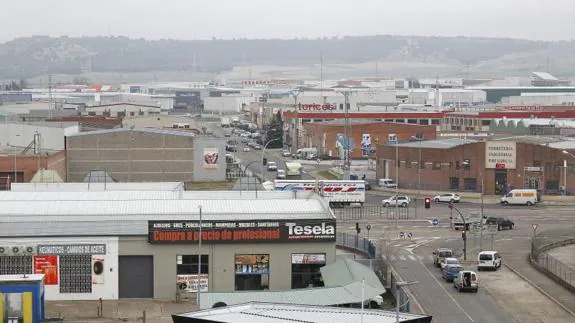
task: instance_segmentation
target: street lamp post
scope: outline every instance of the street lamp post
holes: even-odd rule
[[[564,194],[567,195],[567,162],[568,161],[564,160]],[[575,155],[566,150],[562,150],[562,153],[567,155],[573,158],[575,158]]]
[[[269,144],[273,142],[277,141],[281,138],[274,138],[276,139],[272,139],[266,142],[262,149],[261,158],[261,172],[262,180],[265,179],[264,172],[264,167],[263,163],[265,151]]]
[[[246,166],[245,166],[243,171],[243,175],[246,175],[246,171],[247,171],[249,166],[254,163],[258,162],[258,160],[253,160],[255,161],[252,161],[246,164]],[[256,197],[257,199],[257,193],[258,191],[257,186],[257,182],[255,186],[255,191]],[[248,191],[249,189],[249,180],[248,182]],[[241,186],[240,184],[240,188],[241,190]]]
[[[201,261],[202,251],[201,253],[202,245],[202,206],[200,205],[198,206],[199,212],[199,227],[198,248],[198,268],[197,273],[198,271],[197,284],[197,304],[199,307],[200,303],[201,283]]]
[[[401,287],[403,287],[416,284],[419,282],[417,281],[405,282],[401,281],[400,282],[396,282],[396,323],[400,323],[400,308],[399,289]]]

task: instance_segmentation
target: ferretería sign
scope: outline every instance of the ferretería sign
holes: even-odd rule
[[[106,255],[106,244],[60,244],[58,245],[38,245],[37,250],[38,255]]]
[[[221,243],[247,243],[270,242],[331,242],[336,240],[336,223],[334,219],[326,219],[324,220],[307,220],[283,221],[271,220],[249,221],[202,221],[202,243],[212,244]],[[160,244],[195,243],[199,242],[200,233],[199,231],[200,225],[198,221],[149,221],[148,240],[149,244]]]
[[[485,144],[485,169],[516,169],[516,142],[504,141],[487,141]]]

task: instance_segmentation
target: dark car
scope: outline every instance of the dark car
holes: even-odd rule
[[[453,282],[456,277],[457,277],[458,273],[464,269],[463,266],[455,264],[456,265],[446,265],[442,271],[442,277],[445,281],[449,282]]]
[[[485,224],[490,225],[497,225],[497,229],[498,231],[503,230],[505,229],[510,230],[514,229],[514,222],[508,218],[504,217],[487,217],[485,221]]]

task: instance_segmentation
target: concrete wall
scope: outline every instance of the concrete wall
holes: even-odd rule
[[[191,181],[193,172],[193,137],[135,131],[121,131],[113,132],[67,137],[67,179],[71,182],[81,182],[90,170],[105,170],[117,181],[140,182]]]
[[[204,97],[204,111],[225,114],[230,114],[237,113],[241,112],[243,104],[247,105],[246,106],[255,101],[254,97],[246,96],[223,96],[219,97]]]
[[[226,172],[225,152],[226,140],[209,137],[197,136],[194,140],[194,167],[195,171],[192,177],[194,181],[224,181],[226,178]],[[219,156],[216,166],[216,168],[211,168],[205,167],[204,154],[205,149],[213,149],[213,148],[217,149]]]
[[[291,289],[291,253],[326,253],[326,265],[335,261],[335,243],[307,243],[241,244],[234,244],[202,245],[202,254],[209,254],[209,292],[224,292],[235,291],[235,267],[234,258],[236,254],[270,254],[270,290],[286,290]],[[161,299],[173,299],[176,294],[176,255],[197,255],[197,245],[151,245],[147,243],[147,237],[120,237],[119,248],[119,255],[154,255],[154,298]]]

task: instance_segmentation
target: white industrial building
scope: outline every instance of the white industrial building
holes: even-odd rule
[[[162,112],[162,108],[159,106],[157,106],[127,103],[120,103],[116,104],[106,104],[86,107],[83,113],[85,115],[96,115],[113,117],[138,116],[158,115]]]
[[[18,184],[13,185],[14,191],[0,192],[3,216],[0,221],[0,274],[22,274],[45,273],[45,300],[86,300],[132,298],[177,299],[181,293],[196,293],[199,281],[202,292],[215,295],[219,292],[276,290],[287,290],[306,287],[313,282],[319,284],[320,268],[336,261],[336,225],[333,213],[324,199],[312,193],[274,192],[242,192],[238,191],[218,192],[184,192],[180,183],[143,183],[150,191],[134,191],[135,184],[111,183]],[[314,232],[301,235],[299,227],[312,226]],[[202,226],[202,250],[198,244],[198,230],[200,222]],[[201,252],[201,272],[198,277],[198,256]],[[304,259],[314,259],[313,263]]]
[[[524,105],[526,106],[539,105],[564,105],[575,106],[575,93],[522,93],[518,96],[513,96],[507,97],[502,99],[502,103],[506,105],[516,106],[520,106]]]
[[[230,94],[226,95],[224,94],[221,96],[214,97],[210,96],[204,97],[204,112],[210,112],[220,114],[233,114],[240,113],[243,109],[251,103],[256,101],[258,97],[251,95]]]
[[[60,122],[56,123],[50,122],[33,122],[31,123],[0,123],[0,150],[4,150],[9,151],[16,148],[21,151],[30,145],[33,152],[46,151],[50,151],[54,152],[64,150],[65,148],[65,136],[76,134],[80,132],[78,122]]]

